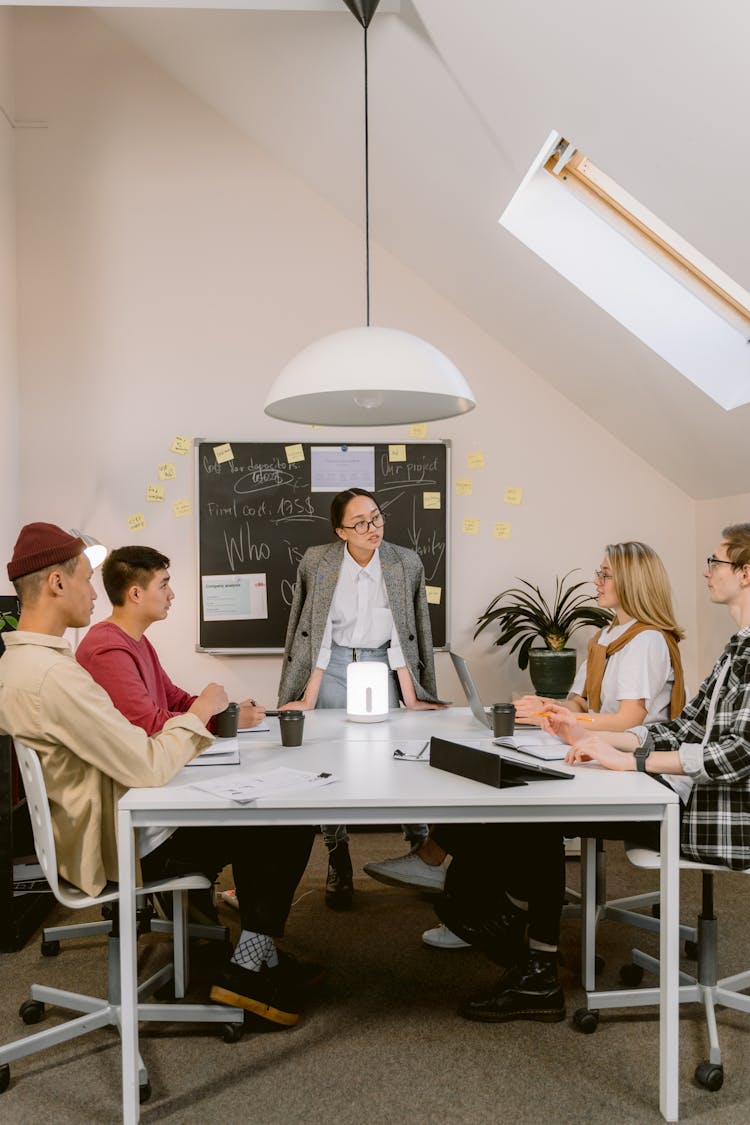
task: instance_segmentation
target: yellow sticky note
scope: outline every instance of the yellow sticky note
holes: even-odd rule
[[[441,494],[438,492],[423,492],[423,507],[427,510],[441,510]]]
[[[498,539],[509,539],[511,536],[511,524],[506,522],[496,522],[494,525],[494,536]]]
[[[480,520],[477,518],[464,518],[462,526],[462,530],[464,534],[478,534],[480,526]]]
[[[167,462],[159,464],[158,469],[158,475],[160,480],[170,480],[176,478],[176,468],[174,463]]]
[[[406,462],[406,446],[402,444],[389,444],[388,450],[389,452],[389,462]]]
[[[441,597],[442,591],[440,587],[426,585],[426,595],[428,604],[440,605],[441,601]]]
[[[146,521],[144,515],[140,513],[136,513],[129,516],[127,521],[130,530],[133,531],[145,529],[146,525]]]
[[[457,478],[455,482],[455,489],[456,495],[471,496],[473,489],[473,483],[471,478]]]
[[[285,453],[287,461],[290,464],[300,462],[305,460],[304,451],[303,447],[301,443],[297,443],[291,445],[285,446]]]
[[[519,487],[509,487],[505,489],[504,498],[504,502],[509,504],[520,505],[523,497],[523,489]]]
[[[467,464],[470,469],[477,469],[485,467],[485,454],[481,451],[476,451],[468,453],[467,457]]]
[[[173,514],[178,518],[192,514],[192,506],[189,500],[184,499],[173,502]]]
[[[230,461],[234,459],[234,455],[230,442],[213,447],[214,453],[217,463],[221,464]]]
[[[172,452],[182,455],[186,455],[189,453],[191,446],[191,440],[184,437],[176,436],[170,448]]]
[[[427,423],[417,423],[410,426],[410,436],[415,439],[422,439],[426,437],[427,433]]]
[[[146,490],[146,500],[149,502],[160,502],[164,500],[165,492],[163,485],[148,484]]]

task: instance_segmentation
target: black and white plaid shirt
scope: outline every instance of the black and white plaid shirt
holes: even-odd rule
[[[683,766],[694,782],[682,820],[681,849],[683,855],[696,861],[710,862],[740,870],[750,867],[750,626],[746,626],[732,637],[710,674],[701,685],[698,692],[676,719],[648,726],[649,742],[656,751],[681,751]],[[713,721],[706,739],[706,727],[712,695],[723,666],[728,659],[730,665],[720,689]]]

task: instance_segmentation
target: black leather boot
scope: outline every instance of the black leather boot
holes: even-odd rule
[[[477,995],[462,1005],[458,1013],[466,1019],[488,1022],[499,1022],[516,1019],[525,1019],[543,1022],[555,1022],[565,1019],[564,995],[557,977],[557,952],[544,952],[530,949],[525,959],[519,966],[508,971],[489,994]]]
[[[338,841],[329,852],[329,860],[325,896],[326,905],[331,909],[340,910],[351,909],[353,896],[353,875],[348,843]]]

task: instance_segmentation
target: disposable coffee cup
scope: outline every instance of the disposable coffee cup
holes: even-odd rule
[[[228,704],[226,709],[215,716],[213,725],[215,737],[222,738],[229,738],[234,737],[238,734],[239,705],[234,702]]]
[[[512,736],[514,732],[515,718],[515,707],[511,704],[494,704],[491,709],[494,737]]]
[[[297,710],[291,710],[289,711],[281,711],[278,716],[282,745],[286,747],[298,747],[302,745],[303,738],[304,718],[304,712]]]

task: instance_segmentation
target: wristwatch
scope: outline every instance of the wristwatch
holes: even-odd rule
[[[645,745],[639,745],[634,752],[634,755],[636,763],[636,768],[638,772],[646,772],[646,761],[651,752],[651,748]]]

